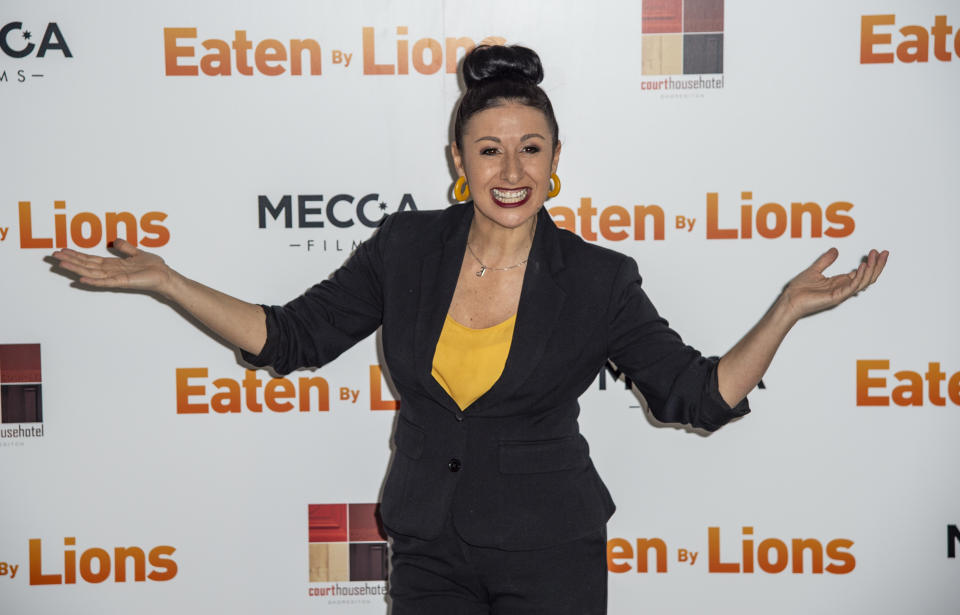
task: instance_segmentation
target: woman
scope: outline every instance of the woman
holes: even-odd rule
[[[394,437],[396,450],[382,496],[382,517],[392,539],[391,595],[394,613],[603,613],[606,601],[605,525],[615,506],[594,468],[577,425],[578,399],[609,358],[641,388],[653,413],[662,421],[687,423],[713,431],[748,410],[745,397],[761,377],[783,337],[800,317],[837,305],[878,279],[888,255],[872,251],[855,271],[827,278],[822,273],[838,256],[832,249],[789,283],[761,321],[723,359],[707,359],[681,342],[645,297],[634,260],[557,229],[542,204],[560,186],[556,173],[561,149],[552,105],[538,85],[544,75],[536,53],[521,47],[480,46],[464,58],[463,73],[467,89],[457,109],[452,156],[459,175],[456,193],[473,201],[444,210],[395,214],[332,276],[281,308],[252,305],[198,284],[167,267],[160,258],[118,240],[114,245],[125,257],[105,259],[62,249],[54,256],[86,285],[151,291],[176,302],[232,344],[254,365],[271,365],[279,372],[325,364],[381,326],[385,358],[402,401]]]

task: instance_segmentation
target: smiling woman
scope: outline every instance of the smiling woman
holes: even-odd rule
[[[606,612],[606,525],[615,505],[596,471],[578,426],[579,398],[609,359],[639,387],[656,419],[712,431],[750,411],[745,396],[760,379],[784,336],[799,318],[837,305],[878,279],[888,254],[871,251],[856,270],[827,278],[822,272],[838,257],[832,248],[787,284],[762,320],[722,359],[703,357],[666,325],[643,290],[635,261],[558,228],[542,205],[558,189],[559,137],[552,106],[539,84],[544,74],[537,54],[523,47],[479,46],[464,58],[466,91],[458,107],[451,151],[463,193],[467,184],[474,200],[438,211],[396,212],[334,274],[283,306],[255,306],[196,283],[168,267],[160,258],[119,239],[114,245],[123,258],[102,258],[64,249],[53,256],[84,285],[142,290],[176,303],[243,352],[246,361],[284,374],[299,368],[323,366],[380,327],[385,358],[400,398],[393,457],[381,498],[382,521],[392,540],[390,588],[393,615],[498,613],[600,614]]]

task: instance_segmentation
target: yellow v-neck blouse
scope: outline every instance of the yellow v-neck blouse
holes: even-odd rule
[[[435,350],[432,366],[432,375],[463,411],[491,388],[502,374],[511,344],[516,318],[515,314],[505,321],[488,328],[472,329],[457,322],[448,314]]]

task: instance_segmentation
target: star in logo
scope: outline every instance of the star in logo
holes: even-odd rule
[[[387,208],[387,204],[384,202],[382,200],[379,204],[379,208],[383,211],[386,211]]]
[[[32,34],[28,31],[24,30],[22,35],[25,40],[30,40],[32,36]]]

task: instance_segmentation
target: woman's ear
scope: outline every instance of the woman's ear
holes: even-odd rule
[[[465,171],[463,167],[461,154],[455,142],[453,142],[450,147],[454,165],[459,176],[465,176]]]
[[[559,157],[561,150],[561,143],[558,141],[553,154],[553,158],[551,168],[551,173],[556,173],[558,166],[559,161]]]

